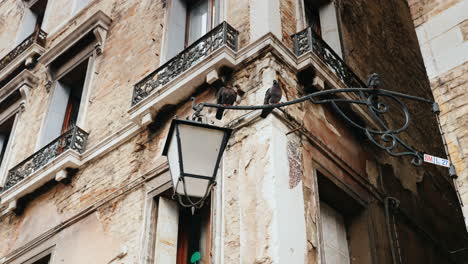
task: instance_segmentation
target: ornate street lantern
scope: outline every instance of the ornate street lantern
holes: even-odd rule
[[[222,156],[233,129],[214,126],[194,121],[174,119],[171,124],[163,152],[163,156],[167,156],[171,175],[173,183],[174,193],[179,199],[180,204],[185,207],[201,208],[205,199],[208,197],[212,188],[216,183],[216,176]]]

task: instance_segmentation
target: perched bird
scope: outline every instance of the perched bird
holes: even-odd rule
[[[368,76],[366,86],[367,84],[368,88],[376,90],[380,88],[381,86],[381,81],[380,77],[377,73],[373,73]],[[375,109],[378,109],[379,107],[379,103],[377,99],[377,97],[371,97],[371,99],[370,101],[372,105]]]
[[[217,104],[226,105],[231,105],[235,102],[237,95],[236,91],[229,85],[225,86],[223,86],[218,90],[217,95]],[[216,116],[217,119],[220,120],[222,119],[223,113],[225,109],[217,109]]]
[[[373,73],[369,75],[367,79],[367,83],[368,88],[377,89],[381,87],[381,81],[380,77],[377,73]]]
[[[273,86],[266,91],[264,102],[264,105],[273,104],[277,104],[281,99],[282,95],[282,91],[277,80],[273,80]],[[273,108],[269,108],[267,109],[263,109],[261,115],[262,118],[266,118],[270,112],[271,113],[273,110]]]

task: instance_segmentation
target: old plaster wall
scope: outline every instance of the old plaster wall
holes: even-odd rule
[[[12,251],[41,236],[48,231],[52,231],[53,235],[42,241],[36,247],[43,248],[54,247],[53,263],[115,263],[122,260],[115,258],[124,251],[125,263],[136,263],[139,250],[139,242],[141,230],[141,225],[135,224],[141,222],[143,209],[142,207],[143,191],[137,191],[118,197],[87,214],[81,215],[72,225],[68,224],[72,213],[62,209],[63,205],[58,202],[65,199],[61,194],[60,187],[52,189],[55,194],[52,198],[49,193],[38,196],[26,209],[20,217],[13,216],[5,217],[1,220],[0,236],[2,240],[0,251],[0,255],[4,256]],[[67,223],[66,227],[61,223]]]
[[[90,5],[83,9],[71,20],[67,17],[68,23],[60,28],[60,21],[55,21],[52,15],[48,21],[50,27],[57,23],[58,30],[48,38],[47,48],[54,46],[69,34],[72,30],[97,11],[101,10],[112,18],[113,22],[109,30],[104,51],[96,60],[92,83],[89,90],[90,94],[89,106],[86,113],[85,130],[90,133],[88,148],[116,132],[129,122],[127,111],[130,107],[130,102],[134,84],[157,67],[159,62],[160,42],[155,40],[161,39],[163,29],[164,9],[162,2],[144,1],[93,1]],[[18,121],[18,135],[13,143],[14,152],[10,160],[10,167],[18,163],[35,151],[40,132],[40,128],[48,108],[51,92],[45,88],[46,80],[46,69],[40,64],[32,72],[41,79],[37,88],[31,90],[28,105]],[[54,6],[66,1],[50,1]],[[2,8],[7,8],[10,4],[2,3]],[[16,10],[20,10],[19,6],[15,5]],[[16,1],[5,1],[10,3]],[[9,33],[5,32],[5,36]]]
[[[277,263],[292,259],[301,263],[317,263],[319,246],[317,205],[318,199],[314,172],[317,163],[362,196],[369,195],[365,186],[379,187],[378,171],[375,160],[383,164],[393,164],[394,177],[401,179],[402,185],[391,192],[398,194],[430,193],[421,203],[431,206],[432,198],[440,196],[435,188],[415,180],[416,171],[407,160],[393,159],[374,149],[369,149],[329,108],[307,104],[294,105],[285,109],[287,123],[272,115],[264,120],[258,120],[238,130],[230,141],[223,165],[223,183],[224,207],[223,257],[226,263],[236,262]],[[138,188],[111,201],[104,200],[136,180],[144,173],[154,167],[156,159],[161,153],[170,118],[175,112],[169,111],[157,116],[154,123],[147,129],[107,155],[86,165],[72,178],[71,183],[51,185],[27,204],[22,214],[0,217],[0,237],[7,239],[0,246],[0,257],[5,255],[100,201],[107,201],[90,214],[57,233],[57,247],[62,247],[64,254],[56,258],[72,264],[68,257],[89,254],[90,259],[109,262],[120,253],[120,248],[125,245],[129,251],[121,262],[132,263],[137,261],[143,214],[144,193]],[[65,27],[60,28],[61,18],[51,18],[48,27],[60,27],[52,36],[48,48],[57,43],[82,21],[97,10],[104,10],[114,21],[109,31],[104,53],[97,59],[87,117],[87,129],[90,134],[90,147],[116,131],[128,121],[127,111],[130,105],[132,85],[157,67],[162,33],[164,3],[157,1],[103,1],[95,0]],[[353,5],[340,6],[343,21],[346,57],[361,77],[374,69],[382,73],[385,86],[402,87],[421,74],[420,56],[400,47],[399,39],[406,45],[414,45],[416,39],[407,26],[408,16],[397,12],[388,19],[384,10],[394,6],[369,7],[365,1],[358,1]],[[261,104],[266,90],[277,77],[284,90],[283,100],[295,99],[303,93],[297,83],[296,73],[270,52],[236,69],[232,83],[239,84],[244,94],[236,102],[241,105]],[[21,134],[15,144],[13,163],[21,161],[33,152],[40,125],[47,106],[47,99],[50,95],[45,88],[45,69],[39,65],[34,71],[41,79],[39,86],[31,92],[30,101],[18,124]],[[241,32],[240,44],[243,48],[250,40],[249,11],[250,1],[229,1],[227,9],[228,22]],[[370,213],[374,225],[380,263],[390,263],[382,205],[370,199]],[[400,19],[404,21],[402,30],[410,32],[408,38],[397,38],[396,28],[387,29],[387,23],[360,24],[370,9],[373,21],[382,16],[389,20]],[[454,201],[450,194],[446,200],[435,206],[442,215],[426,224],[430,229],[435,222],[444,223],[437,228],[441,237],[445,228],[452,226],[445,204]],[[427,83],[418,79],[409,90],[416,95],[428,95],[424,88]],[[282,29],[283,41],[289,45],[286,36],[294,31],[294,24],[287,18]],[[227,123],[246,113],[239,111],[228,111],[222,123]],[[209,89],[197,97],[201,101],[214,101],[214,89]],[[190,112],[190,102],[178,106],[177,115],[186,117]],[[382,44],[392,40],[390,51],[382,51],[381,45],[369,50],[358,48]],[[284,16],[293,5],[293,1],[281,1],[280,9]],[[420,135],[424,128],[407,138],[418,144],[425,142]],[[88,248],[90,236],[107,248]],[[304,131],[286,135],[287,131],[304,125]],[[7,8],[12,6],[4,3],[0,8]],[[405,205],[414,198],[409,195]],[[385,63],[389,57],[397,60]],[[407,73],[401,74],[403,65]],[[427,148],[440,149],[438,145]],[[70,239],[78,234],[78,240]],[[428,216],[422,211],[421,218]],[[79,247],[82,251],[71,251]]]
[[[0,36],[2,36],[0,43],[0,57],[5,56],[8,52],[14,48],[16,37],[16,32],[18,32],[19,27],[23,13],[22,8],[20,7],[24,6],[24,3],[20,1],[3,1],[0,4],[0,12],[5,15],[0,18]]]
[[[408,1],[411,11],[420,46],[433,94],[441,109],[440,120],[452,163],[454,164],[459,178],[456,182],[463,204],[468,203],[468,160],[467,156],[468,148],[468,138],[467,134],[468,122],[467,116],[468,102],[467,88],[468,58],[468,1],[459,0],[443,1],[434,1]],[[468,227],[468,208],[464,206],[465,221]]]

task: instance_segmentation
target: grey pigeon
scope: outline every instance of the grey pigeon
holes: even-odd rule
[[[264,102],[264,105],[273,104],[278,104],[282,97],[282,91],[277,80],[273,80],[273,86],[266,91]],[[273,108],[269,108],[267,109],[263,109],[261,115],[262,118],[266,118],[270,112],[271,113],[273,110]]]
[[[369,75],[367,79],[367,84],[368,88],[377,89],[381,87],[381,81],[380,77],[377,73],[373,73]]]
[[[217,104],[226,105],[231,105],[235,102],[237,95],[236,91],[229,85],[225,86],[223,86],[218,90],[217,97]],[[223,113],[225,109],[217,109],[216,116],[217,120],[221,120],[223,116]]]
[[[381,81],[380,77],[377,73],[373,73],[368,76],[366,86],[367,84],[368,88],[376,90],[380,88],[381,86]],[[371,99],[370,101],[372,105],[375,109],[378,109],[379,107],[379,103],[376,97],[371,97]]]

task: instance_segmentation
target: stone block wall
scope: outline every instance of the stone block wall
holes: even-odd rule
[[[360,213],[349,218],[353,257],[359,263],[392,263],[382,200],[387,195],[397,196],[424,230],[430,230],[437,241],[450,242],[450,250],[459,245],[459,213],[453,206],[456,197],[443,181],[439,186],[444,194],[438,193],[434,183],[443,179],[439,171],[428,168],[421,169],[412,167],[407,159],[393,158],[373,147],[351,128],[329,107],[306,102],[278,110],[265,119],[255,118],[256,112],[227,111],[222,121],[214,121],[219,125],[239,123],[225,153],[213,199],[220,205],[213,208],[213,219],[217,219],[213,243],[213,263],[318,263],[322,253],[319,203],[326,191],[318,189],[318,173],[323,174],[359,203]],[[148,217],[145,204],[151,179],[161,177],[154,169],[160,167],[162,150],[172,116],[186,117],[192,113],[191,104],[187,96],[171,111],[157,113],[149,126],[141,128],[110,151],[86,163],[65,183],[50,182],[20,202],[21,210],[0,216],[0,264],[3,257],[19,256],[14,261],[21,263],[27,254],[55,246],[54,263],[141,263],[147,229],[144,224]],[[66,39],[69,33],[99,9],[113,19],[103,53],[97,57],[84,129],[90,133],[88,148],[96,147],[105,139],[120,133],[123,127],[134,125],[128,114],[134,84],[158,67],[165,20],[167,0],[96,0],[74,15],[67,0],[49,1],[51,10],[64,10],[50,15],[46,27],[50,32],[47,49]],[[409,26],[409,13],[404,5],[376,7],[359,0],[352,5],[336,1],[342,23],[345,60],[363,77],[372,71],[381,72],[386,87],[420,96],[429,95],[427,81],[421,80],[423,73],[420,54],[414,51],[416,36]],[[272,44],[266,45],[236,66],[230,83],[240,85],[238,105],[263,104],[264,94],[275,78],[279,81],[283,90],[283,101],[295,99],[307,93],[297,79],[297,71],[288,59],[291,42],[288,36],[297,30],[297,1],[276,0],[268,7],[279,11],[268,18],[281,26],[269,40]],[[46,87],[46,68],[39,64],[32,72],[41,79],[37,88],[31,90],[25,111],[21,114],[11,163],[16,164],[34,152],[51,93]],[[265,13],[254,0],[225,1],[225,18],[239,33],[240,49],[254,45],[251,21],[260,22],[254,15]],[[8,16],[8,23],[0,23],[0,38],[14,33],[23,8],[19,1],[1,1],[0,6],[0,20]],[[442,148],[440,141],[428,142],[423,135],[435,135],[433,123],[428,122],[421,128],[415,128],[405,136],[412,144],[436,151]],[[422,239],[421,231],[401,221],[398,227],[408,241]],[[197,101],[215,102],[214,87],[204,86],[195,93]],[[404,250],[405,257],[422,256],[423,249],[430,258],[434,244],[425,241],[418,244],[418,255]],[[396,27],[388,26],[389,20],[403,24],[406,38],[401,38]],[[13,43],[0,41],[0,55],[10,49]],[[402,9],[388,17],[384,11],[390,8]],[[417,119],[427,116],[413,105]],[[371,13],[371,21],[361,24],[366,13]],[[390,41],[391,50],[382,51],[386,40]],[[212,119],[215,111],[206,109],[207,116]],[[402,248],[413,246],[404,241],[400,241]],[[385,174],[379,173],[380,165],[387,169]],[[408,88],[405,84],[413,80],[417,83]],[[266,25],[256,25],[256,33]],[[377,23],[381,16],[385,22]]]
[[[465,217],[466,225],[468,226],[468,182],[468,158],[467,154],[468,142],[467,136],[468,126],[468,97],[466,93],[468,86],[467,80],[468,70],[468,26],[468,1],[459,0],[441,1],[412,1],[408,1],[411,12],[426,70],[434,97],[440,106],[440,121],[451,161],[455,165],[458,179],[454,181],[458,189]]]

